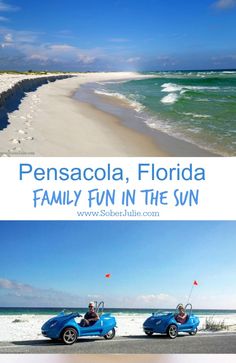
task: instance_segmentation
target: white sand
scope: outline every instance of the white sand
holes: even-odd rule
[[[0,131],[0,154],[4,156],[19,156],[23,155],[36,156],[159,156],[168,155],[160,150],[151,138],[139,133],[124,126],[115,117],[72,99],[72,95],[79,86],[84,83],[108,80],[116,80],[142,78],[139,74],[128,72],[120,72],[118,73],[96,73],[80,74],[75,77],[61,80],[41,86],[34,92],[29,92],[20,104],[19,109],[7,115],[9,124],[4,130]],[[6,88],[19,77],[24,76],[17,76],[7,79],[3,85],[2,90]],[[4,80],[4,76],[2,76],[1,80]]]
[[[41,326],[49,319],[53,316],[43,315],[2,315],[0,318],[0,341],[20,341],[29,340],[46,339],[41,334]],[[117,323],[116,336],[135,336],[144,335],[142,327],[143,323],[149,315],[147,314],[113,314],[116,318]],[[220,322],[223,320],[228,329],[221,332],[236,331],[236,314],[231,314],[229,315],[214,315],[213,318],[215,322]],[[208,318],[211,316],[201,316],[200,319],[199,334],[206,331],[203,330],[205,322],[206,317]],[[20,322],[12,322],[17,319]]]

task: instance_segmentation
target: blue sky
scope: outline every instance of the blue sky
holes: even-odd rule
[[[16,69],[20,70],[35,69],[84,71],[89,70],[148,70],[230,68],[236,68],[236,46],[235,42],[236,34],[235,22],[236,18],[236,0],[195,0],[191,1],[181,0],[85,0],[50,0],[33,1],[29,0],[0,0],[0,69]]]
[[[236,247],[235,239],[236,233],[236,222],[102,222],[0,222],[1,236],[0,275],[0,306],[85,306],[90,299],[104,299],[109,307],[173,307],[179,302],[186,302],[188,294],[195,279],[199,282],[199,286],[194,287],[192,299],[195,308],[235,308],[236,304],[236,267],[235,263]],[[105,278],[106,273],[112,274],[110,279]]]

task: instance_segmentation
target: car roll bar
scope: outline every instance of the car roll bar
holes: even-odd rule
[[[103,314],[104,308],[104,301],[101,301],[96,307],[95,311],[96,311],[99,316],[101,316]]]

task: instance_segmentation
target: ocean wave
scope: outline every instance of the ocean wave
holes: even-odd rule
[[[107,84],[122,84],[130,82],[130,80],[118,80],[120,81],[116,80],[112,80],[114,81],[104,81],[103,85],[104,83],[104,85]]]
[[[177,102],[178,98],[179,98],[177,94],[175,93],[169,93],[168,95],[163,97],[161,100],[162,103],[165,104],[175,104],[173,103]]]
[[[182,112],[183,115],[190,116],[197,118],[209,118],[213,117],[211,115],[203,114],[197,114],[189,112]]]
[[[163,88],[161,92],[165,92],[169,93],[172,92],[181,91],[184,86],[179,85],[172,83],[164,83],[164,84],[160,86]]]
[[[176,127],[171,123],[167,120],[161,120],[156,118],[150,117],[151,118],[147,118],[144,122],[149,128],[154,129],[155,129],[175,138],[190,143],[199,147],[209,152],[216,153],[219,155],[226,156],[232,156],[230,152],[226,152],[222,150],[219,150],[219,149],[216,144],[209,145],[209,143],[204,143],[203,140],[200,144],[199,142],[199,138],[197,141],[193,136],[194,135],[201,135],[203,131],[201,128],[197,127],[191,127],[184,129],[186,130],[180,129],[178,129],[178,126]],[[188,134],[190,132],[192,135]]]
[[[104,82],[99,81],[95,82],[96,84],[104,86],[110,84],[123,84],[128,82],[131,80],[118,80],[120,81],[116,80],[112,80],[114,81],[102,81]]]
[[[236,71],[223,71],[220,73],[227,74],[236,74]]]
[[[94,90],[94,93],[100,95],[116,98],[124,102],[130,104],[128,105],[135,109],[135,111],[139,113],[140,112],[145,108],[141,103],[135,100],[129,98],[117,92],[109,92],[106,90]]]
[[[161,92],[168,92],[166,93],[173,92],[178,92],[178,91],[182,94],[188,90],[192,90],[196,91],[201,90],[219,90],[220,88],[221,87],[213,86],[193,86],[181,85],[173,83],[164,83],[164,84],[160,86],[164,89],[161,90]]]

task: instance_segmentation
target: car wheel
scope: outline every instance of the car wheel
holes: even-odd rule
[[[105,335],[104,336],[105,339],[110,340],[114,338],[115,336],[115,329],[114,328],[111,330]]]
[[[174,339],[177,337],[178,333],[178,329],[176,325],[173,324],[169,326],[167,332],[167,336],[168,334],[169,338]]]
[[[74,344],[77,339],[78,334],[76,330],[77,329],[75,329],[71,327],[66,327],[68,328],[65,328],[62,334],[62,339],[65,344],[70,345]]]
[[[198,330],[197,331],[197,327],[195,330],[189,332],[189,335],[193,335],[192,336],[196,335]]]
[[[145,334],[150,337],[153,335],[153,332],[146,332],[145,330]]]

